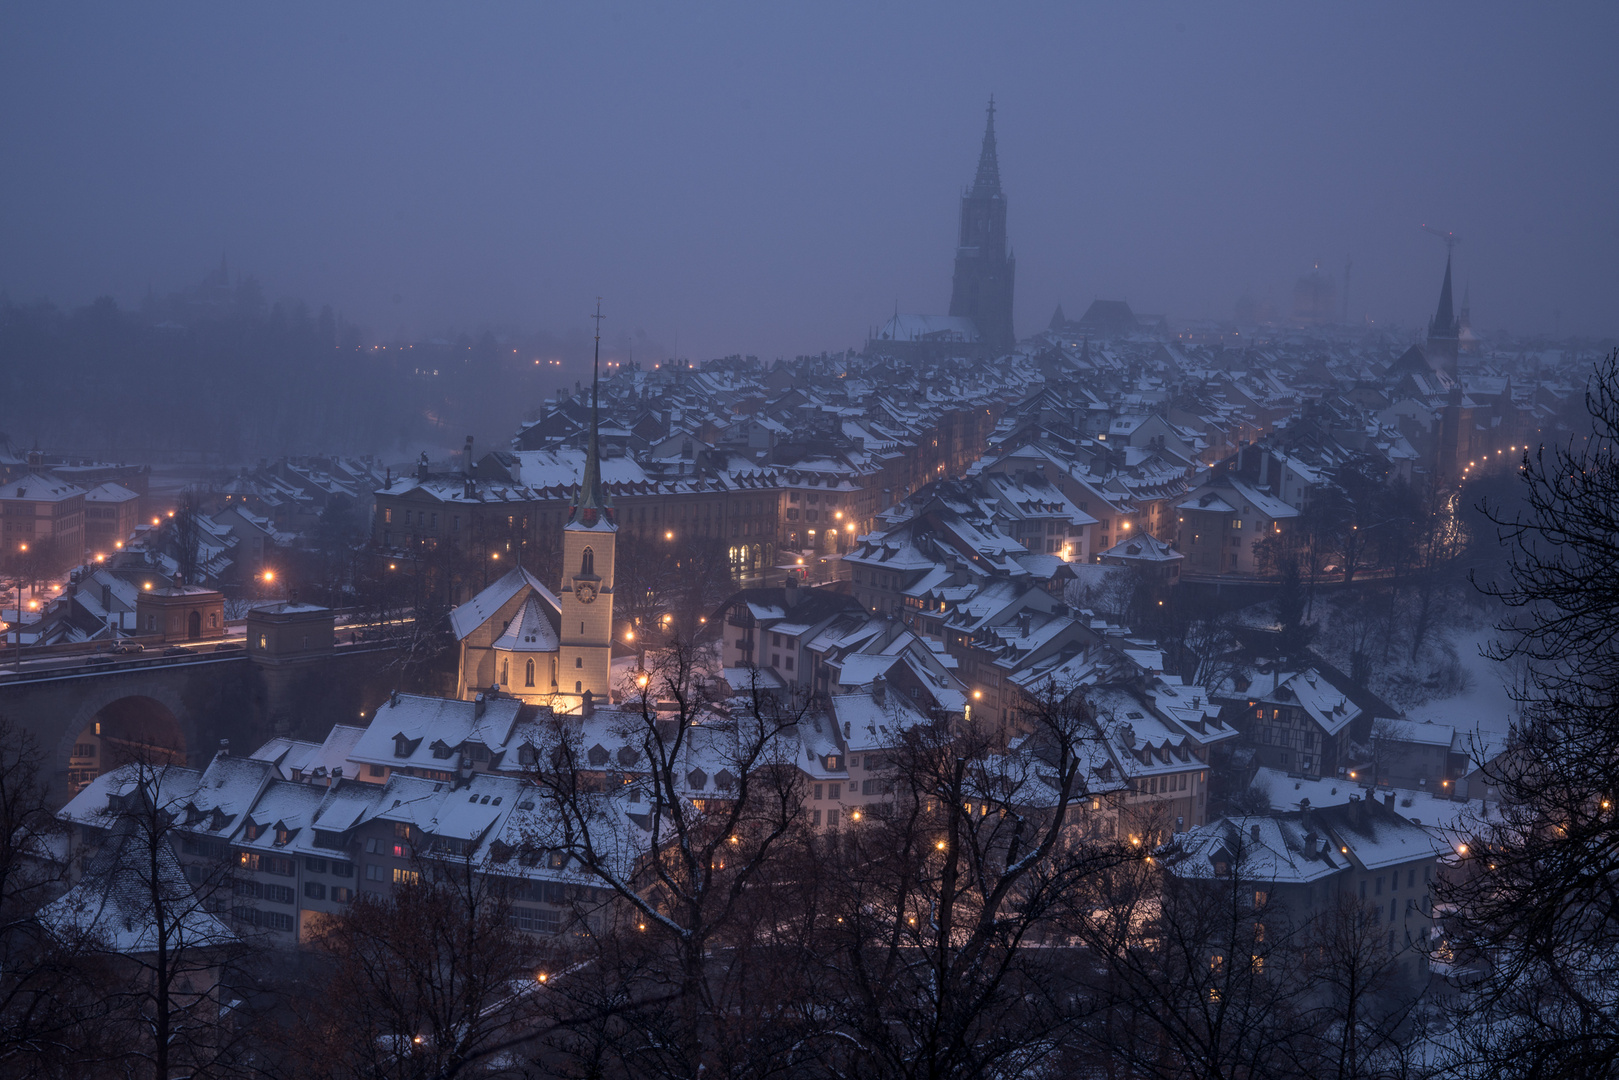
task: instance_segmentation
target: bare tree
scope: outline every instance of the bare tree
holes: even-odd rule
[[[106,837],[75,888],[41,912],[41,920],[84,961],[112,973],[101,989],[103,1033],[114,1047],[122,1070],[147,1073],[161,1080],[182,1069],[190,1077],[241,1076],[255,1059],[249,1025],[238,1025],[234,1005],[253,949],[220,920],[229,868],[222,863],[199,884],[189,880],[173,849],[178,841],[176,767],[138,757],[122,767],[127,789],[103,815]]]
[[[302,1010],[300,1057],[307,1074],[340,1078],[450,1078],[471,1072],[484,1076],[511,1074],[511,1048],[534,1037],[542,1010],[543,981],[554,957],[508,922],[509,903],[496,879],[469,859],[418,858],[416,879],[383,896],[363,894],[350,908],[324,922],[314,940],[329,955],[329,978]]]
[[[1296,931],[1286,909],[1271,902],[1271,886],[1246,874],[1251,841],[1236,829],[1228,840],[1226,867],[1170,866],[1183,857],[1173,849],[1109,876],[1103,889],[1075,907],[1071,923],[1103,969],[1096,991],[1097,1015],[1080,1033],[1094,1054],[1117,1063],[1126,1075],[1148,1078],[1196,1077],[1211,1080],[1243,1080],[1310,1075],[1302,1063],[1309,1049],[1308,1024],[1299,1004],[1302,983],[1298,965],[1283,962],[1294,947]]]
[[[1311,1075],[1346,1080],[1402,1075],[1411,1071],[1412,1034],[1410,1021],[1421,999],[1421,987],[1405,967],[1415,963],[1416,948],[1401,941],[1390,947],[1388,931],[1375,910],[1346,892],[1340,892],[1329,907],[1309,925],[1299,939],[1302,967],[1308,982],[1311,1026],[1316,1034]]]
[[[533,775],[553,823],[531,841],[565,858],[615,893],[624,916],[599,953],[610,978],[590,994],[600,1003],[611,1002],[619,1032],[611,1051],[626,1070],[642,1075],[694,1077],[720,1068],[732,1053],[758,1056],[755,1046],[729,1035],[737,1018],[756,1015],[762,985],[756,959],[759,898],[767,895],[771,869],[792,840],[801,814],[802,786],[791,735],[804,714],[803,704],[751,686],[729,700],[719,700],[711,651],[679,638],[653,656],[645,685],[633,687],[614,727],[634,761],[591,762],[578,717],[557,717]],[[694,786],[710,792],[693,798]]]
[[[30,734],[0,717],[0,1072],[10,1075],[62,1072],[97,1059],[106,1049],[96,1045],[94,1022],[102,1011],[87,968],[74,953],[75,941],[54,936],[34,916],[64,889],[71,856],[66,830],[53,814],[40,770],[40,755]]]
[[[1619,543],[1619,350],[1599,365],[1585,397],[1591,433],[1574,436],[1567,445],[1525,453],[1521,465],[1526,509],[1509,517],[1487,506],[1514,558],[1505,582],[1485,587],[1511,609],[1500,627],[1507,636],[1494,657],[1526,661],[1530,681],[1518,694],[1522,708],[1504,755],[1478,763],[1487,783],[1500,789],[1501,814],[1472,822],[1457,838],[1458,863],[1435,891],[1453,909],[1446,942],[1461,967],[1487,975],[1468,998],[1462,1028],[1466,1049],[1454,1066],[1462,1076],[1610,1075],[1619,1054],[1619,814],[1619,582],[1612,571]]]
[[[880,813],[859,815],[827,850],[833,871],[814,927],[826,981],[825,1006],[847,1038],[830,1050],[839,1063],[833,1074],[917,1078],[972,1077],[1033,1070],[1052,1054],[1076,1018],[1073,957],[1053,918],[1092,887],[1090,879],[1139,857],[1127,844],[1087,830],[1091,747],[1101,735],[1082,697],[1053,688],[1023,704],[1019,723],[1031,733],[1019,750],[1010,752],[985,728],[942,715],[909,730],[893,756],[894,802]]]

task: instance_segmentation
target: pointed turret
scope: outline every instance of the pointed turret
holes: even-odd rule
[[[1001,195],[1001,188],[994,125],[995,103],[992,95],[987,110],[986,130],[983,139],[980,158],[971,194],[975,197],[983,197]]]
[[[569,521],[569,526],[579,525],[588,528],[595,527],[602,517],[611,523],[613,516],[610,499],[601,480],[599,444],[599,325],[601,315],[598,303],[594,358],[590,424],[585,467],[577,497]]]
[[[1067,322],[1062,305],[1058,303],[1048,327],[1051,331],[1060,331],[1066,326]]]

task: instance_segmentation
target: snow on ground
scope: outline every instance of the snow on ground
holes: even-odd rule
[[[1458,632],[1450,639],[1466,677],[1462,692],[1451,697],[1431,699],[1407,710],[1407,719],[1416,722],[1430,722],[1453,726],[1460,733],[1485,735],[1499,746],[1518,711],[1507,690],[1512,673],[1511,665],[1489,659],[1479,653],[1497,637],[1492,629],[1485,627]]]

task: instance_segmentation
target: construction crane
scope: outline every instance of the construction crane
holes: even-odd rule
[[[1447,257],[1451,255],[1455,246],[1461,242],[1460,238],[1451,232],[1441,230],[1426,224],[1422,224],[1421,229],[1444,240],[1447,248]]]

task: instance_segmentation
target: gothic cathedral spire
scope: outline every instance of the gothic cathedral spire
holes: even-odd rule
[[[1459,327],[1454,313],[1451,258],[1447,252],[1447,262],[1440,296],[1435,316],[1430,324],[1425,352],[1431,366],[1455,376],[1457,372],[1459,345]]]
[[[989,103],[979,162],[973,183],[961,199],[959,235],[949,315],[972,319],[982,343],[992,350],[1009,349],[1015,342],[1012,312],[1015,260],[1008,254],[1006,236],[1006,199],[1001,187],[994,123],[995,105],[992,97]]]

